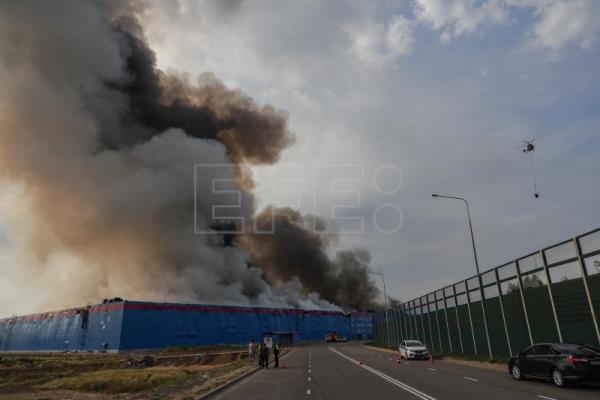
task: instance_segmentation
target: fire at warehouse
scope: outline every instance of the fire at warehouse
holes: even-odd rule
[[[316,219],[289,208],[273,207],[257,211],[251,166],[274,164],[294,142],[294,134],[288,129],[286,112],[271,105],[260,105],[240,90],[228,88],[213,72],[201,73],[194,83],[183,73],[160,70],[137,17],[136,2],[16,3],[3,3],[0,18],[0,50],[3,99],[0,126],[0,177],[12,200],[4,222],[12,244],[8,257],[16,272],[5,278],[19,293],[0,292],[0,311],[6,315],[76,306],[95,299],[121,296],[143,300],[325,310],[368,310],[377,307],[379,292],[369,273],[370,254],[360,247],[329,251],[336,238],[307,228],[307,218]],[[208,188],[214,179],[227,180],[226,189],[238,191],[243,201],[237,212],[255,226],[272,225],[275,233],[267,235],[248,230],[232,235],[219,234],[221,222],[212,218],[212,208],[221,201],[212,191],[194,193],[194,183]],[[193,169],[197,164],[226,165],[219,171]]]

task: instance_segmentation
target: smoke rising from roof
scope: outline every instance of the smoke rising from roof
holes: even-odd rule
[[[249,220],[255,214],[249,165],[274,163],[294,139],[288,129],[285,112],[268,105],[260,106],[241,91],[229,89],[211,73],[201,73],[194,85],[186,75],[158,71],[154,54],[143,39],[143,31],[129,6],[116,3],[11,1],[0,4],[0,179],[8,188],[4,218],[10,233],[12,262],[19,268],[9,280],[15,295],[2,299],[0,312],[16,312],[19,304],[30,309],[69,306],[108,297],[119,296],[146,300],[191,301],[332,308],[337,305],[360,308],[371,307],[378,292],[368,277],[368,253],[356,250],[340,253],[332,262],[326,252],[328,242],[297,224],[291,231],[286,223],[273,236],[250,233],[239,239],[241,247],[223,247],[219,235],[194,235],[194,226],[210,231],[212,206],[219,203],[217,196],[206,191],[195,199],[194,182],[209,188],[213,179],[228,179],[224,189],[239,190],[243,196],[241,215]],[[229,164],[222,170],[204,170],[194,176],[194,164]],[[301,215],[285,208],[275,215],[298,221]]]

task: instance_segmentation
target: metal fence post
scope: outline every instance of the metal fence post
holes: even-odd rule
[[[376,324],[377,330],[377,339],[379,343],[383,345],[384,343],[381,334],[381,330],[380,326],[381,316],[379,312],[377,315],[377,320]]]
[[[441,338],[441,334],[439,322],[439,313],[437,296],[436,292],[433,293],[434,297],[434,301],[436,313],[435,315],[437,331],[438,335],[438,343],[440,347],[440,352],[444,351],[443,350],[443,347]]]
[[[408,303],[406,303],[406,319],[408,322],[408,326],[410,329],[410,338],[413,339],[415,338],[413,334],[412,327],[412,323],[410,319],[410,302]]]
[[[406,303],[402,303],[400,306],[400,320],[402,323],[402,340],[404,340],[405,339],[407,334],[406,331],[406,317],[404,311],[404,307]]]
[[[404,311],[406,315],[406,323],[408,326],[409,331],[410,329],[410,337],[411,339],[415,337],[414,336],[412,329],[412,323],[410,319],[410,303],[406,303],[406,307]]]
[[[547,261],[544,250],[540,250],[539,254],[541,255],[542,261],[542,266],[547,280],[547,284],[549,296],[555,324],[559,338],[560,343],[563,341],[562,334],[557,314],[554,300],[551,286],[552,284],[547,264]]]
[[[385,315],[386,323],[385,330],[386,328],[387,338],[387,347],[389,347],[391,346],[392,338],[392,334],[390,326],[389,311],[390,310],[386,308]]]
[[[452,285],[455,307],[455,313],[457,324],[458,331],[459,335],[459,340],[461,347],[461,352],[464,353],[464,347],[462,339],[462,330],[460,325],[460,321],[458,313],[458,304],[455,287],[456,286]]]
[[[415,336],[412,338],[417,339],[418,339],[418,331],[416,323],[416,321],[414,313],[414,304],[412,300],[409,304],[409,315],[413,330],[413,332]]]
[[[416,308],[416,304],[414,300],[413,300],[412,304],[413,314],[413,318],[414,322],[415,332],[417,336],[416,338],[418,339],[420,338],[420,334],[418,330],[418,321]]]
[[[423,319],[421,316],[423,311],[421,308],[421,298],[417,298],[415,302],[415,323],[417,324],[417,328],[418,330],[420,324],[421,326],[421,332],[417,335],[419,335],[419,340],[423,341],[421,342],[426,342],[425,337],[425,328],[423,328]],[[420,311],[417,311],[417,307],[419,307],[418,310]]]
[[[398,308],[398,315],[400,331],[399,344],[403,339],[404,341],[404,336],[405,336],[403,323],[402,318],[402,310],[400,305]]]
[[[447,327],[447,333],[450,350],[451,354],[453,351],[453,347],[452,342],[451,333],[449,325],[448,314],[445,289],[446,288],[442,289],[442,294],[444,305],[444,309],[445,319]]]
[[[373,336],[376,343],[378,343],[379,342],[377,326],[377,313],[375,313],[372,318],[372,322]]]
[[[423,337],[422,341],[426,343],[426,336],[424,325],[424,321],[423,308],[421,298],[419,298],[419,302],[420,318],[421,325],[423,336]]]
[[[429,329],[431,345],[433,351],[434,350],[435,352],[435,345],[433,339],[433,335],[431,322],[430,313],[431,313],[429,300],[428,296],[426,296],[427,310],[427,316]]]
[[[511,355],[512,357],[512,349],[509,335],[506,320],[503,304],[502,297],[502,289],[500,284],[500,280],[497,267],[494,270],[495,274],[496,282],[501,313],[502,320],[507,342],[510,357]]]
[[[473,339],[474,351],[475,354],[478,354],[476,342],[475,338],[474,329],[471,312],[471,309],[470,304],[471,306],[469,290],[468,284],[466,279],[465,282],[464,280],[466,292],[468,310],[470,326],[471,326],[472,338]]]
[[[400,345],[399,344],[403,335],[403,332],[401,323],[400,314],[400,307],[399,304],[396,308],[397,323],[398,335],[398,343],[396,344]]]
[[[398,331],[398,327],[396,317],[396,311],[393,306],[392,309],[392,330],[394,333],[394,337],[395,341],[398,341],[398,335],[399,337]],[[395,342],[391,344],[394,345]]]
[[[521,274],[519,262],[520,261],[516,260],[515,263],[517,273],[517,277],[522,304],[525,317],[526,323],[527,328],[530,341],[530,344],[533,344],[533,339],[529,320],[528,315],[527,309],[524,297],[524,293],[521,278]]]
[[[577,257],[580,267],[585,290],[590,310],[598,344],[600,345],[600,331],[597,318],[594,307],[592,301],[588,281],[587,282],[588,275],[587,271],[585,267],[579,240],[577,237],[573,239],[575,245]]]

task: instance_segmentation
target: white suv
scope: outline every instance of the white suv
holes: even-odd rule
[[[427,348],[421,341],[417,340],[406,340],[400,343],[399,350],[399,354],[401,358],[412,359],[419,359],[417,358],[426,359],[430,356]]]

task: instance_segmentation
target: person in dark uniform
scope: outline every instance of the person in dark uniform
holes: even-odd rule
[[[264,343],[261,343],[259,347],[258,354],[259,352],[259,366],[264,368]]]
[[[279,367],[279,356],[280,352],[278,344],[275,344],[273,348],[274,362],[274,367],[277,368]]]
[[[263,368],[267,368],[268,370],[269,360],[269,350],[267,346],[263,343],[262,347],[263,359]]]

